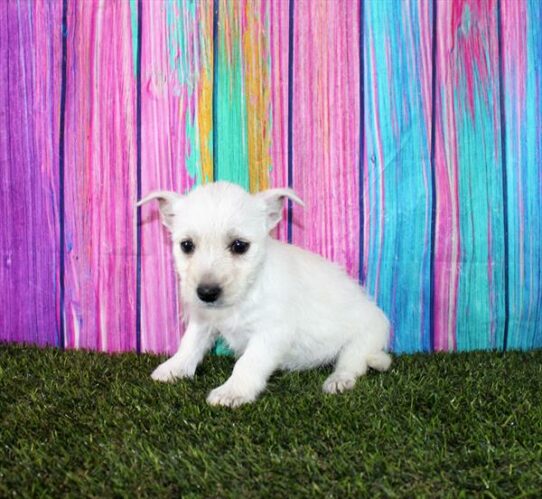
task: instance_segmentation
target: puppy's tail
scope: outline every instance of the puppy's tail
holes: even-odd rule
[[[381,372],[387,371],[390,367],[392,362],[391,356],[387,353],[383,351],[380,351],[367,355],[366,359],[367,365],[371,368]]]

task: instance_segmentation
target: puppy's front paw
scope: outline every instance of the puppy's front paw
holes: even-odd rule
[[[242,393],[234,387],[226,383],[211,391],[207,398],[207,402],[211,405],[216,406],[222,406],[234,408],[244,404],[253,402],[255,400],[255,396],[251,396]]]
[[[151,374],[151,378],[156,381],[165,382],[172,382],[176,380],[185,376],[181,367],[175,362],[171,362],[171,359],[159,365]]]
[[[323,385],[323,391],[332,394],[341,393],[344,391],[352,389],[354,387],[356,380],[354,376],[350,374],[344,373],[332,373],[326,380]]]

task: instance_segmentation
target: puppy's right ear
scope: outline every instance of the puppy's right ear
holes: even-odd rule
[[[156,199],[159,203],[159,207],[162,223],[171,231],[175,217],[174,206],[175,203],[182,198],[182,196],[172,191],[153,191],[138,202],[136,206],[139,207],[148,202]]]

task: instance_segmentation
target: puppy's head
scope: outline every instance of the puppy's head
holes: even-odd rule
[[[267,236],[281,219],[284,199],[289,198],[300,205],[304,204],[291,189],[273,189],[252,195],[237,185],[225,182],[217,182],[198,187],[184,196],[168,191],[157,191],[151,193],[139,202],[138,206],[152,200],[159,201],[161,220],[171,233],[175,266],[180,277],[183,302],[189,305],[209,309],[233,306],[243,300],[255,279],[265,257]]]

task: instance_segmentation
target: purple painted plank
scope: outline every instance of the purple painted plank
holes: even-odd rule
[[[59,80],[60,71],[62,2],[0,2],[0,214],[0,288],[2,308],[0,315],[0,340],[32,342],[39,344],[60,344],[59,313],[58,190],[58,138],[60,87]]]

